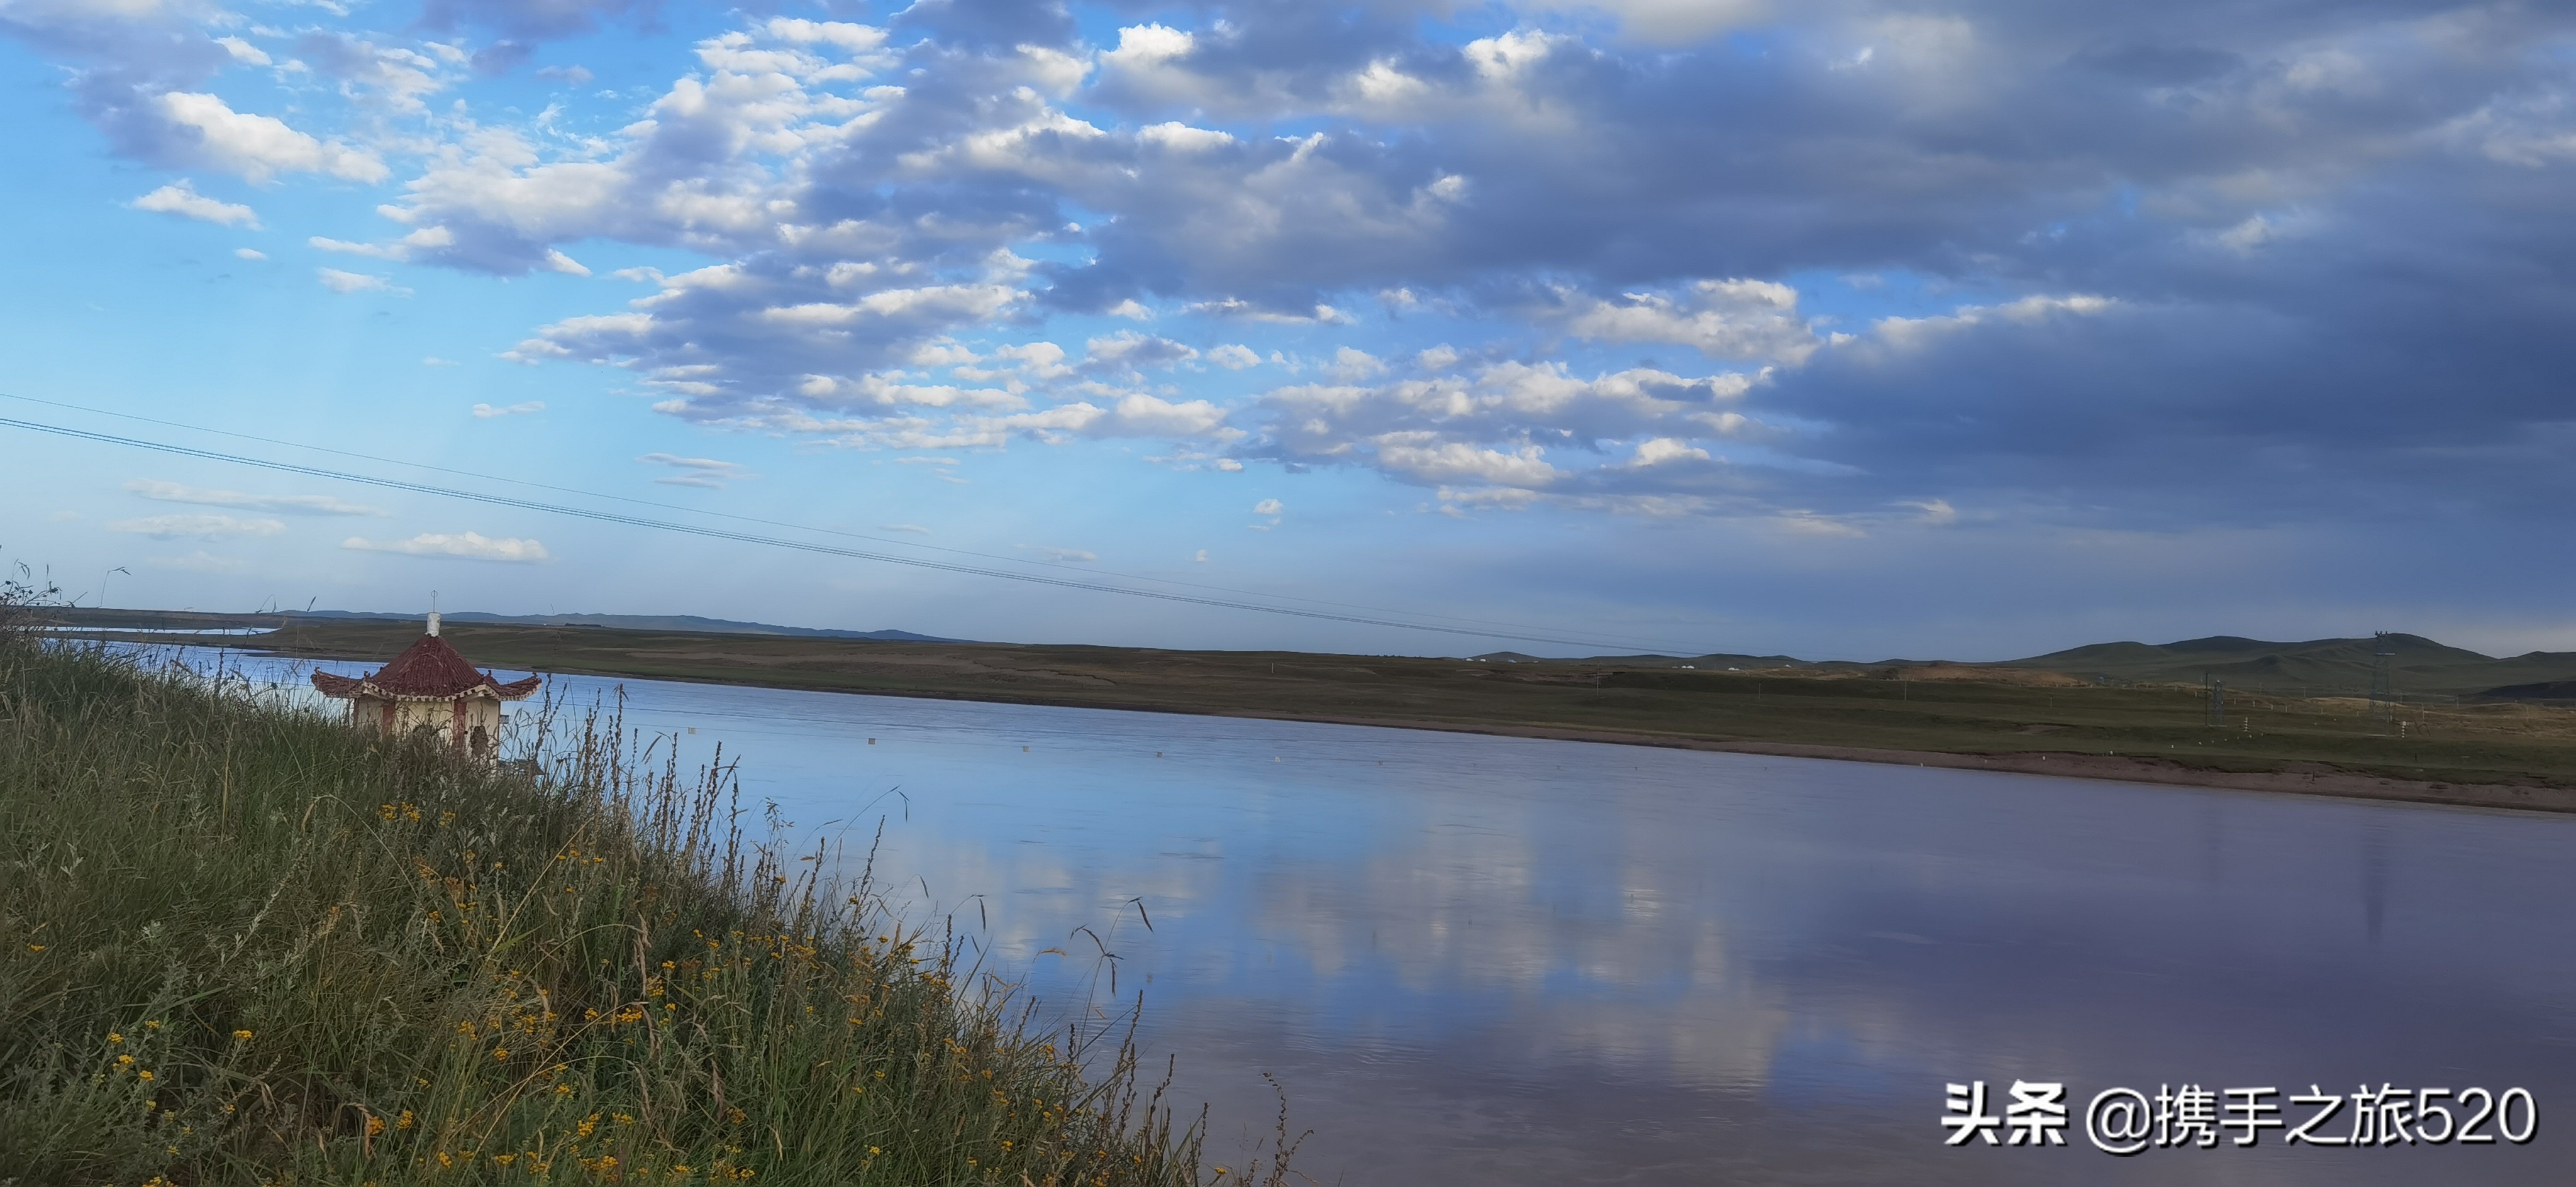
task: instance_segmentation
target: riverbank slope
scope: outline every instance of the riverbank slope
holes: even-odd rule
[[[497,773],[423,742],[379,743],[331,721],[184,678],[149,675],[94,648],[41,647],[0,628],[0,1170],[0,1184],[650,1183],[1200,1185],[1195,1139],[1136,1097],[1132,1062],[1028,1034],[998,984],[966,986],[944,953],[885,925],[867,889],[818,880],[817,868],[735,834],[725,785],[631,765],[611,721],[558,736],[545,767]]]

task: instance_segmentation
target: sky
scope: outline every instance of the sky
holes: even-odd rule
[[[2146,7],[2003,0],[1209,0],[1205,3],[789,0],[1,0],[0,417],[300,465],[1045,577],[1561,640],[1543,643],[1249,612],[693,536],[0,426],[0,562],[28,565],[86,603],[227,610],[307,607],[680,614],[1015,641],[1404,653],[1677,651],[2002,659],[2104,640],[2415,632],[2494,653],[2576,648],[2568,527],[2576,427],[2576,8],[2530,3],[2190,0]]]

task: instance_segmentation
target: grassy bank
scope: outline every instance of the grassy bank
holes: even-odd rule
[[[488,774],[424,745],[374,744],[321,717],[146,673],[94,652],[42,648],[0,630],[0,1184],[686,1183],[1112,1185],[1277,1179],[1276,1168],[1200,1168],[1193,1133],[1141,1099],[1132,1060],[1070,1050],[1023,1029],[1007,995],[875,920],[865,890],[817,881],[820,865],[742,841],[718,782],[629,766],[610,725],[560,738],[543,773]]]

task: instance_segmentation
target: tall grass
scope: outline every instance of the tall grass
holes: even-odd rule
[[[722,776],[636,768],[613,723],[594,720],[552,741],[543,766],[490,772],[427,745],[366,739],[321,716],[142,668],[98,650],[43,646],[0,626],[0,1185],[652,1183],[1151,1185],[1280,1180],[1280,1167],[1201,1168],[1196,1125],[1177,1130],[1157,1091],[1142,1096],[1133,1051],[1073,1051],[1029,1030],[1007,991],[957,968],[952,947],[901,932],[867,895],[738,832]]]

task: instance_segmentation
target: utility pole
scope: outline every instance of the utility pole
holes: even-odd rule
[[[2213,727],[2223,726],[2225,722],[2225,682],[2222,678],[2212,681],[2205,671],[2204,678],[2208,696],[2207,709],[2207,724]]]

